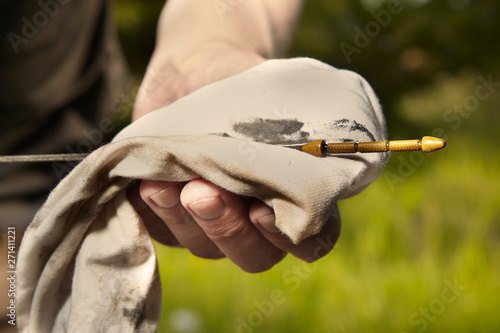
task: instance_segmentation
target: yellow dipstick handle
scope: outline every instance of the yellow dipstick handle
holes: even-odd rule
[[[323,140],[318,140],[305,144],[300,147],[300,150],[318,157],[324,157],[328,155],[360,152],[361,153],[393,152],[414,151],[421,150],[426,153],[435,151],[444,148],[446,144],[445,140],[438,138],[428,136],[424,136],[421,140],[403,140],[391,141],[369,142],[357,142],[335,143],[327,143]]]

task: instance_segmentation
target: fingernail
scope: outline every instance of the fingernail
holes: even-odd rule
[[[196,215],[202,219],[207,220],[214,220],[220,218],[224,214],[225,208],[225,203],[220,196],[205,198],[191,203],[187,205]]]
[[[168,187],[157,193],[149,197],[155,204],[162,208],[166,208],[167,209],[172,208],[179,204],[180,200],[179,190],[176,184],[175,186]]]
[[[272,213],[261,217],[257,219],[257,221],[263,228],[272,233],[280,233],[280,230],[276,227],[275,222],[276,221],[275,214]]]

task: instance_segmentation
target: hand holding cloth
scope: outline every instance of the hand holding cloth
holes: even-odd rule
[[[95,151],[77,166],[53,191],[27,230],[20,249],[18,265],[18,321],[21,332],[69,331],[146,332],[156,330],[161,300],[155,250],[146,229],[127,198],[126,189],[137,179],[182,182],[201,177],[233,193],[260,199],[273,208],[276,216],[276,226],[295,243],[319,232],[339,200],[357,194],[376,179],[389,154],[347,154],[336,157],[318,158],[280,145],[324,139],[329,142],[386,140],[385,121],[377,98],[365,80],[353,72],[337,69],[313,59],[299,58],[286,60],[269,60],[246,71],[200,89],[166,107],[153,111],[124,129],[112,142]]]

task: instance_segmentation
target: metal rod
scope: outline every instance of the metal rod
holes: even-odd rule
[[[90,154],[83,154],[85,153],[80,154],[74,153],[76,154],[47,154],[25,155],[16,155],[0,156],[0,163],[13,163],[44,162],[77,161],[81,161]]]

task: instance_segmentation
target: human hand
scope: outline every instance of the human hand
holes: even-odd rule
[[[288,253],[309,262],[320,258],[332,249],[340,233],[340,222],[338,214],[332,213],[331,218],[320,233],[295,245],[274,226],[274,211],[258,199],[244,198],[229,192],[203,179],[195,179],[182,184],[169,182],[152,182],[144,181],[129,190],[129,196],[135,208],[140,215],[152,237],[165,245],[185,247],[197,256],[212,259],[227,257],[244,270],[250,272],[260,272],[268,269],[278,262]],[[195,55],[191,58],[186,57],[186,62],[175,70],[169,70],[174,76],[161,80],[153,76],[146,76],[143,87],[148,87],[136,104],[135,118],[146,112],[167,104],[201,86],[238,72],[262,62],[263,58],[257,55],[235,50],[227,50],[218,56],[215,54],[221,50],[215,47],[207,49],[206,56]],[[160,54],[151,60],[150,67],[162,66],[164,58]],[[167,62],[167,68],[173,64]],[[185,76],[180,73],[190,73]]]
[[[129,191],[129,196],[153,238],[166,245],[187,247],[194,255],[206,258],[221,258],[226,256],[245,271],[256,272],[268,269],[281,260],[288,252],[307,261],[314,261],[329,252],[337,240],[340,229],[339,215],[335,212],[320,233],[295,245],[274,226],[274,211],[258,199],[243,198],[227,191],[203,179],[195,179],[185,183],[157,182],[144,181]],[[245,12],[244,17],[230,16],[223,27],[212,16],[203,14],[196,19],[191,16],[204,11],[189,11],[191,21],[205,21],[205,25],[184,25],[185,20],[180,20],[184,8],[189,6],[173,1],[169,10],[164,10],[160,18],[157,45],[138,93],[133,113],[133,121],[151,111],[167,105],[201,87],[241,72],[262,62],[272,53],[272,45],[277,46],[283,42],[272,43],[269,31],[264,31],[270,26],[268,22],[255,23],[274,16],[278,25],[289,26],[298,3],[282,2],[282,9],[278,3],[263,2],[254,4],[254,10]],[[261,30],[261,38],[256,38],[255,30],[247,36],[242,36],[257,28]],[[247,26],[241,29],[245,22],[253,24],[251,30]],[[205,2],[198,2],[195,6],[207,6]],[[285,33],[279,39],[286,39]]]
[[[320,233],[305,239],[296,245],[278,231],[274,224],[275,217],[273,210],[258,199],[240,197],[205,180],[198,178],[185,183],[161,182],[152,182],[144,181],[129,190],[129,196],[136,210],[140,215],[152,237],[165,245],[185,247],[199,257],[214,259],[227,257],[244,270],[248,272],[259,272],[267,270],[282,259],[288,253],[308,262],[319,259],[332,249],[340,234],[340,219],[337,209],[333,211]]]

